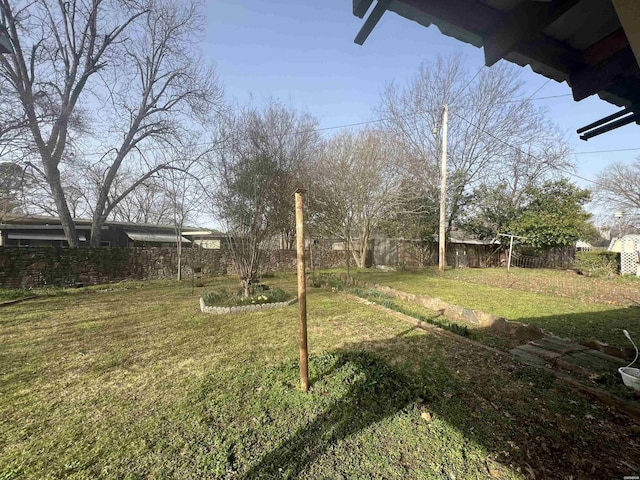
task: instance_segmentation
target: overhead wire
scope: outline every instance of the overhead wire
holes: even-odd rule
[[[517,151],[522,154],[530,157],[547,164],[551,168],[565,173],[574,177],[590,183],[595,183],[595,181],[579,175],[575,173],[561,167],[556,166],[549,163],[532,154],[525,152],[521,148],[511,144],[505,141],[489,132],[485,130],[481,127],[465,118],[457,113],[453,112],[453,115],[464,121],[478,130],[503,144]]]
[[[532,93],[527,99],[527,100],[531,100],[531,98],[535,96],[538,93],[549,83],[551,79],[550,78],[546,80],[545,83]]]
[[[391,117],[382,117],[366,121],[350,123],[312,129],[302,130],[296,131],[291,133],[296,134],[314,131],[318,132],[343,129],[379,123],[391,120]],[[562,94],[543,97],[509,100],[493,103],[496,105],[516,103],[521,103],[529,101],[534,101],[551,99],[571,96],[571,94]],[[193,147],[204,147],[209,146],[213,147],[223,142],[203,142],[190,145]],[[419,115],[423,111],[415,111],[400,116],[400,118],[406,118]],[[153,151],[166,149],[166,147],[158,146],[151,146],[144,149]],[[84,155],[91,156],[104,155],[104,151],[100,152],[84,152]],[[471,108],[479,105],[475,104],[463,104],[458,107]],[[482,69],[475,74],[477,76]],[[467,88],[470,82],[464,87]],[[541,90],[542,87],[537,90]]]
[[[485,67],[485,65],[484,63],[472,78],[471,78],[458,94],[459,95],[460,95],[468,88],[481,72]]]

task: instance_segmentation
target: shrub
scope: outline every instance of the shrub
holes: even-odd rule
[[[272,301],[268,303],[274,303],[283,302],[287,300],[292,297],[289,294],[283,290],[279,288],[275,288],[269,291],[269,295],[271,300]]]
[[[229,298],[231,296],[229,291],[225,289],[218,289],[216,290],[207,292],[202,295],[202,297],[206,305],[210,306],[218,304]]]
[[[619,271],[619,254],[615,252],[595,251],[582,251],[576,253],[575,270],[586,276],[598,277],[599,276],[611,276],[616,275]]]

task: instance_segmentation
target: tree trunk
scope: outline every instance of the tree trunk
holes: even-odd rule
[[[76,230],[75,225],[71,216],[60,180],[60,174],[58,168],[45,162],[45,172],[47,176],[47,180],[51,188],[51,192],[56,206],[63,230],[68,243],[69,247],[74,248],[79,248],[79,242]]]
[[[350,255],[351,257],[350,249],[349,244],[350,246],[350,239],[348,233],[344,236],[345,248],[345,256],[346,264],[347,276],[347,280],[350,280]]]
[[[361,268],[366,267],[366,261],[368,248],[369,238],[369,234],[367,233],[368,234],[363,234],[361,237],[360,254],[360,260],[359,258],[360,265],[359,265]]]
[[[101,235],[102,227],[106,221],[106,217],[100,212],[97,210],[93,213],[92,221],[90,239],[90,246],[96,248],[100,246],[101,240]]]

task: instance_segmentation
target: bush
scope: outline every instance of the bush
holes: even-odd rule
[[[233,295],[226,289],[218,289],[213,291],[207,292],[202,295],[202,297],[206,305],[210,306],[222,303],[225,299],[226,300]]]
[[[618,274],[620,266],[619,261],[620,256],[617,252],[594,251],[582,251],[576,253],[575,270],[583,275],[593,277],[606,276],[610,277],[614,275]]]

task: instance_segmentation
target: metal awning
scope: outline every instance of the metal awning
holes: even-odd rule
[[[8,239],[27,240],[62,240],[66,240],[65,234],[47,233],[34,233],[8,232]],[[86,235],[78,235],[78,240],[81,242],[86,242]]]
[[[164,233],[157,233],[137,232],[125,231],[128,238],[136,242],[142,242],[165,243],[177,243],[177,239],[175,235]],[[181,238],[183,243],[191,243],[191,241],[183,236]]]

